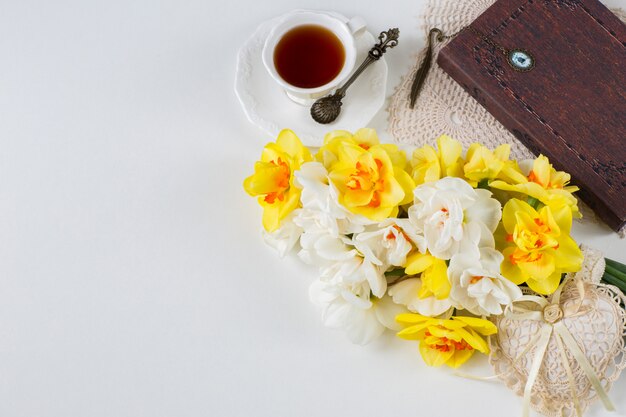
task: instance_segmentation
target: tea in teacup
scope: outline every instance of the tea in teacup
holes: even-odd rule
[[[344,65],[346,53],[341,40],[330,30],[320,25],[308,24],[292,28],[284,34],[277,44],[274,50],[274,65],[281,78],[291,85],[302,88],[315,88],[329,83],[340,73]]]
[[[347,78],[354,68],[356,56],[355,37],[364,32],[365,24],[361,18],[348,19],[335,13],[329,12],[298,10],[284,16],[269,33],[262,50],[262,60],[270,75],[284,90],[289,98],[297,103],[307,105],[331,91]]]

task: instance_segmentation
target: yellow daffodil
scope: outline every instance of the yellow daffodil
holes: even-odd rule
[[[362,215],[371,220],[380,221],[388,217],[394,217],[398,215],[400,205],[406,204],[412,201],[414,184],[411,178],[404,168],[406,163],[405,158],[400,158],[395,145],[386,146],[377,144],[363,146],[363,143],[354,143],[358,139],[339,136],[332,139],[319,150],[324,153],[325,164],[329,165],[329,177],[339,193],[338,199],[341,204],[353,213]]]
[[[417,295],[422,299],[432,296],[440,300],[448,298],[451,287],[447,274],[447,266],[444,260],[435,257],[430,254],[415,253],[407,258],[405,269],[406,275],[414,275],[421,274],[421,286]]]
[[[333,163],[337,162],[339,150],[340,146],[344,143],[351,143],[361,147],[366,150],[375,145],[381,144],[374,129],[367,128],[363,128],[356,131],[355,134],[345,130],[337,130],[330,132],[325,135],[323,145],[315,156],[318,161],[323,163],[327,169],[331,168]]]
[[[432,146],[427,145],[414,151],[411,162],[412,168],[412,177],[417,185],[438,180],[447,176],[462,177],[463,171],[462,172],[463,161],[461,156],[462,152],[462,145],[457,141],[446,135],[442,135],[437,140],[438,152]]]
[[[491,187],[503,190],[527,195],[538,200],[542,203],[554,207],[565,205],[569,206],[574,217],[581,217],[577,204],[577,199],[571,194],[579,190],[577,186],[568,186],[570,179],[570,175],[562,171],[556,171],[550,163],[547,157],[541,155],[534,160],[527,176],[523,176],[515,181],[494,181],[490,183]]]
[[[528,176],[529,181],[531,181],[540,185],[545,189],[564,189],[570,180],[570,175],[562,171],[556,171],[549,162],[548,158],[541,154],[533,163],[533,166]],[[577,187],[570,187],[573,189],[577,189]]]
[[[298,170],[303,163],[312,160],[309,150],[304,146],[294,132],[286,129],[280,132],[275,143],[270,143],[265,146],[261,156],[261,160],[255,163],[254,174],[246,178],[243,185],[246,192],[250,195],[258,198],[258,202],[263,208],[263,226],[269,232],[275,231],[279,226],[282,219],[299,206],[300,190],[294,184],[294,171]]]
[[[401,314],[396,317],[396,321],[406,327],[397,334],[402,338],[408,340],[418,340],[420,353],[426,364],[430,366],[440,366],[444,364],[453,368],[457,368],[464,363],[477,351],[485,354],[489,354],[489,346],[483,337],[497,333],[496,325],[487,320],[461,316],[456,316],[446,320],[427,317],[417,314]]]
[[[493,151],[482,145],[475,143],[469,147],[466,156],[466,162],[463,168],[464,174],[470,184],[475,187],[480,181],[487,180],[492,180],[498,178],[502,178],[506,180],[514,180],[519,181],[525,178],[514,161],[509,160],[510,150],[510,145],[506,144],[500,145]]]
[[[332,169],[334,164],[338,161],[339,155],[339,148],[346,143],[357,145],[365,150],[369,150],[373,146],[380,146],[385,150],[391,159],[394,166],[406,168],[407,163],[406,154],[395,145],[391,144],[381,144],[375,130],[370,128],[362,128],[353,133],[343,130],[336,130],[325,135],[323,145],[315,156],[317,161],[321,162],[328,170]]]
[[[331,170],[333,166],[339,159],[339,148],[347,142],[367,150],[373,146],[380,146],[386,151],[394,166],[406,168],[407,163],[406,154],[395,145],[386,143],[381,144],[375,129],[363,128],[358,130],[353,134],[345,130],[338,130],[328,133],[324,137],[324,143],[314,158],[323,164],[326,169]]]
[[[496,233],[496,241],[504,256],[501,268],[501,274],[517,285],[526,282],[531,289],[541,294],[550,294],[555,291],[559,284],[562,273],[578,271],[582,265],[583,256],[575,241],[569,236],[572,223],[572,212],[568,206],[562,205],[553,209],[549,206],[544,206],[538,211],[525,202],[517,199],[511,199],[504,205],[502,223]]]

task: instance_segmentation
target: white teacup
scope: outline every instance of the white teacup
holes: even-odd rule
[[[330,12],[303,10],[296,10],[285,15],[269,34],[265,42],[262,53],[263,62],[267,70],[272,77],[284,90],[289,98],[299,104],[307,105],[313,103],[316,99],[324,96],[337,87],[350,75],[354,68],[357,54],[355,43],[355,37],[362,33],[365,28],[365,22],[359,17],[348,19],[338,14]],[[345,53],[345,60],[342,68],[336,77],[326,84],[313,88],[302,88],[290,84],[279,75],[274,63],[274,52],[278,43],[287,32],[294,28],[303,25],[319,25],[329,30],[336,35],[343,45]]]

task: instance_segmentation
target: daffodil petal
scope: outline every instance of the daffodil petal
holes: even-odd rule
[[[475,351],[472,349],[466,349],[462,350],[455,350],[454,354],[450,357],[446,363],[450,368],[456,369],[462,365],[466,362],[471,358]]]
[[[555,266],[554,257],[550,254],[546,252],[542,252],[538,260],[531,262],[519,262],[518,265],[521,270],[531,278],[538,280],[543,280],[548,278],[555,270]]]
[[[527,282],[528,286],[534,291],[540,294],[547,295],[555,292],[560,282],[562,274],[560,270],[556,270],[549,276],[544,279],[536,279],[530,278]]]
[[[483,353],[489,352],[488,346],[484,339],[474,332],[471,328],[469,329],[464,328],[460,328],[456,330],[468,344],[473,348]]]
[[[495,334],[497,333],[497,328],[491,321],[483,319],[471,317],[463,316],[455,316],[454,319],[456,321],[460,321],[472,327],[476,331],[481,334],[485,336]]]
[[[504,259],[501,265],[501,274],[506,278],[514,283],[514,284],[519,285],[525,282],[528,277],[528,275],[521,270],[518,265],[514,264],[510,261],[510,255],[515,251],[515,247],[509,247],[503,250]]]
[[[527,215],[532,218],[538,217],[538,213],[529,204],[518,199],[513,198],[504,205],[502,219],[505,229],[509,234],[513,234],[516,224],[516,219],[519,213],[523,213]]]
[[[404,314],[400,314],[396,316],[396,320],[398,323],[405,324],[412,324],[426,322],[430,320],[431,320],[431,318],[417,314],[410,313],[406,313]]]
[[[283,129],[279,134],[275,143],[282,148],[285,152],[291,156],[296,159],[307,160],[311,160],[311,156],[309,150],[305,147],[297,136],[292,130],[288,129]]]
[[[583,258],[583,254],[575,241],[570,236],[564,236],[559,239],[559,246],[557,250],[555,250],[553,255],[556,263],[560,268],[569,272],[575,272],[581,269]]]
[[[421,340],[423,337],[423,330],[427,327],[427,323],[423,323],[408,327],[398,332],[397,336],[406,340]]]
[[[570,206],[564,204],[556,207],[549,205],[544,208],[550,209],[551,217],[559,229],[560,233],[569,234],[571,230],[572,222],[572,211]]]
[[[415,187],[415,183],[411,177],[407,172],[402,169],[398,167],[394,167],[394,174],[395,178],[398,182],[402,189],[404,193],[404,198],[400,201],[399,205],[404,205],[409,203],[413,201],[413,194],[412,192]]]
[[[360,145],[364,144],[370,147],[377,145],[380,143],[375,129],[367,128],[361,128],[355,132],[353,137],[356,142]]]
[[[427,254],[416,253],[407,257],[407,264],[406,262],[405,272],[409,275],[415,275],[422,272],[432,265],[434,261],[434,256]]]
[[[452,350],[445,352],[430,348],[425,342],[421,342],[419,346],[419,350],[425,363],[430,366],[438,367],[446,363],[449,359],[455,352]]]

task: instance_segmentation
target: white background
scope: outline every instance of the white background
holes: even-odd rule
[[[497,417],[521,415],[521,400],[498,383],[478,382],[455,377],[445,369],[426,368],[414,343],[399,340],[390,333],[369,347],[352,346],[341,333],[324,328],[308,298],[308,286],[316,273],[293,258],[281,260],[260,241],[260,209],[241,187],[268,137],[246,121],[233,92],[236,50],[261,21],[298,7],[336,10],[348,16],[360,14],[374,31],[400,26],[400,45],[388,54],[390,94],[424,42],[415,20],[425,2],[419,1],[189,1],[66,1],[0,0],[0,417],[279,416],[470,416]],[[575,226],[576,238],[626,262],[626,243],[603,226]],[[626,375],[613,387],[612,396],[619,409],[626,413]],[[477,354],[465,371],[486,375],[492,371]],[[372,123],[386,139],[384,111]],[[596,404],[589,416],[610,416]]]

